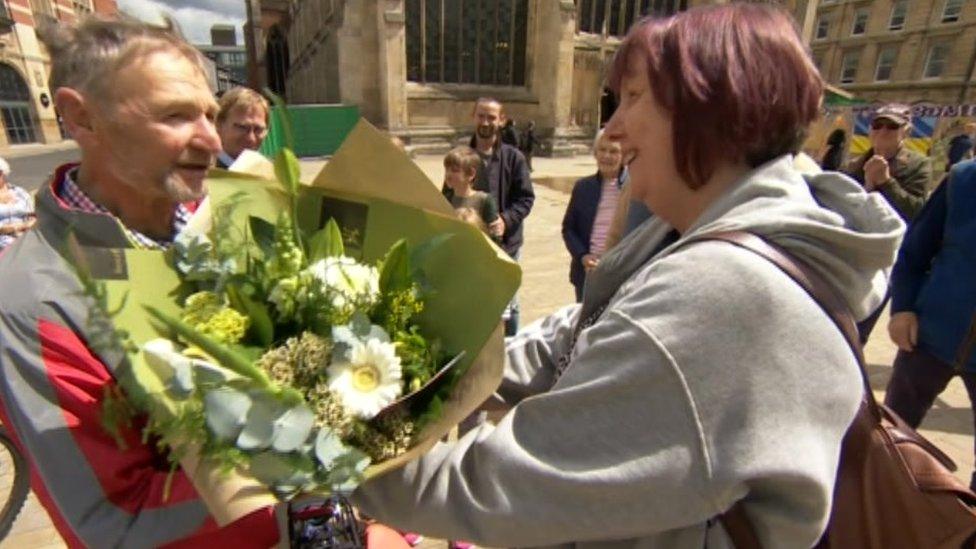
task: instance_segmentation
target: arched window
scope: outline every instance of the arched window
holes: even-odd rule
[[[12,67],[6,64],[0,64],[0,113],[6,133],[8,142],[13,144],[36,142],[33,119],[31,113],[29,89],[20,74]]]
[[[410,81],[428,83],[466,83],[511,86],[525,86],[525,65],[528,10],[528,0],[406,0],[406,24],[407,76]]]
[[[286,83],[289,67],[289,56],[287,40],[284,34],[277,24],[270,28],[267,44],[266,58],[268,87],[276,94],[285,98]]]

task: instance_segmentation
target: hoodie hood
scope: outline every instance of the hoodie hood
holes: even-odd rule
[[[674,251],[688,241],[710,233],[730,231],[747,231],[757,234],[817,270],[839,293],[857,319],[863,319],[881,304],[887,289],[888,272],[895,259],[905,228],[904,222],[879,193],[866,193],[857,182],[843,174],[809,169],[799,172],[792,155],[785,155],[753,170],[712,203],[693,225],[676,241],[659,252],[661,257]],[[598,267],[587,279],[584,308],[606,302],[626,279],[650,259],[672,228],[658,217],[652,217],[630,234],[603,258]]]

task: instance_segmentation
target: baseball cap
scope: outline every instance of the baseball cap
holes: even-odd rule
[[[881,106],[875,113],[872,120],[883,118],[890,120],[900,125],[908,125],[911,119],[911,108],[907,105],[895,103],[891,103]]]

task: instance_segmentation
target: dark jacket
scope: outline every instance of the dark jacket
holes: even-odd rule
[[[886,199],[905,221],[910,221],[914,218],[925,203],[927,192],[932,182],[932,171],[931,164],[928,158],[903,146],[889,163],[890,180],[878,189]],[[865,181],[863,167],[866,161],[874,155],[873,147],[859,157],[853,160],[845,167],[844,171],[863,185]]]
[[[602,180],[599,173],[579,180],[575,184],[562,223],[562,237],[571,256],[570,273],[570,281],[577,289],[581,289],[585,279],[585,270],[582,263],[582,258],[590,252],[590,240],[598,208],[602,195]],[[622,175],[620,180],[625,179]]]
[[[892,297],[892,313],[913,310],[919,317],[918,347],[950,364],[955,362],[957,350],[970,328],[976,309],[976,249],[973,245],[976,240],[976,162],[968,161],[958,165],[952,170],[948,179],[936,190],[911,226],[902,245],[891,277]],[[966,371],[976,372],[976,353],[963,366]]]
[[[512,146],[498,142],[486,166],[483,162],[479,167],[474,188],[489,193],[495,199],[506,228],[502,238],[501,247],[513,258],[523,244],[523,234],[522,223],[531,211],[535,197],[528,166],[522,153]],[[475,137],[471,138],[470,146],[475,149]]]

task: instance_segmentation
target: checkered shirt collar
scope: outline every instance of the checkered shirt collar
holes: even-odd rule
[[[93,201],[77,184],[74,180],[77,173],[77,168],[66,170],[64,178],[56,194],[66,205],[73,209],[88,213],[114,216],[109,210]],[[164,249],[172,245],[172,239],[157,240],[125,226],[120,222],[124,231],[137,248],[148,249]],[[186,225],[192,214],[187,207],[182,204],[178,204],[175,209],[173,223],[173,235],[178,234]]]

